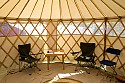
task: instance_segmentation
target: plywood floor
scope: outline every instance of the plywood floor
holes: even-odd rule
[[[121,83],[119,82],[115,79],[113,78],[112,80],[111,78],[106,76],[108,74],[101,73],[97,76],[98,69],[89,68],[85,68],[81,67],[79,71],[74,71],[75,67],[75,65],[71,64],[65,64],[65,70],[62,69],[62,65],[63,64],[59,63],[50,64],[50,70],[47,70],[47,64],[43,63],[45,64],[42,63],[41,65],[41,63],[38,65],[41,70],[42,71],[38,71],[36,68],[24,70],[22,72],[18,72],[16,68],[14,71],[14,74],[10,74],[10,73],[1,78],[0,83],[43,83],[48,80],[56,80],[60,78],[70,78],[81,81],[83,83]],[[90,72],[90,74],[87,74],[86,70]],[[32,73],[32,75],[29,75],[29,73]]]

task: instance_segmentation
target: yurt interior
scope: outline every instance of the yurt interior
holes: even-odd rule
[[[0,0],[0,83],[125,83],[125,0]],[[95,48],[92,54],[94,57],[94,64],[90,64],[83,61],[85,60],[79,61],[75,59],[85,53],[80,49],[82,48],[81,43],[95,43]],[[30,51],[28,56],[32,56],[36,61],[32,64],[26,60],[23,62],[20,58],[21,54],[19,49],[19,45],[27,45],[30,44]],[[116,63],[114,66],[110,64],[106,65],[106,63],[102,64],[102,59],[106,61],[110,61]],[[106,48],[110,48],[108,51],[112,51],[114,48],[113,54],[107,53]],[[75,70],[76,66],[80,69]],[[116,50],[121,51],[118,54]],[[36,67],[40,67],[38,71]],[[63,56],[57,56],[61,54]],[[28,47],[26,51],[28,52]]]

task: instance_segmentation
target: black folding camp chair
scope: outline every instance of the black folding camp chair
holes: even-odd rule
[[[95,47],[95,43],[88,43],[80,42],[80,49],[82,49],[78,52],[71,52],[72,55],[78,55],[79,54],[81,55],[74,59],[77,61],[76,69],[74,70],[76,71],[78,66],[82,66],[81,62],[84,62],[86,65],[86,63],[91,65],[89,66],[94,66],[96,64],[94,60],[95,56],[94,53]],[[88,74],[91,72],[87,72]],[[80,54],[80,53],[81,53],[82,54]]]
[[[34,54],[30,54],[31,44],[25,44],[23,45],[18,45],[19,59],[19,71],[22,71],[21,67],[21,63],[24,62],[25,64],[23,66],[24,69],[36,67],[40,72],[42,70],[38,68],[37,64],[40,59],[41,58],[35,58],[37,57],[33,55],[43,54],[42,53]],[[31,75],[30,73],[29,75]]]

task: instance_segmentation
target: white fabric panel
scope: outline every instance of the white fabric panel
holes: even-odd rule
[[[23,9],[23,8],[28,0],[20,0],[20,1],[16,6],[11,12],[8,16],[9,17],[13,17],[18,18],[19,15]]]
[[[77,19],[77,18],[81,18],[81,17],[77,8],[76,5],[73,0],[67,0],[69,5],[69,9],[71,14],[71,17]]]
[[[125,9],[125,0],[113,0],[123,6]]]
[[[34,9],[33,14],[32,12],[31,18],[40,18],[42,11],[44,3],[44,0],[38,0],[38,1],[35,8]]]
[[[51,10],[52,0],[45,0],[45,2],[43,12],[41,18],[43,19],[47,19],[45,18],[50,19]]]
[[[0,9],[1,7],[1,6],[7,2],[9,0],[0,0]]]
[[[16,0],[11,0],[5,4],[0,10],[0,16],[6,17],[11,10],[12,10],[14,6],[18,1],[19,0],[14,1]]]
[[[103,14],[107,17],[111,17],[114,16],[112,17],[116,16],[115,13],[112,12],[101,0],[93,0],[94,4],[95,2],[96,4],[100,10],[100,12],[101,10]]]
[[[88,9],[92,15],[92,17],[97,18],[103,17],[103,16],[100,12],[93,4],[90,0],[84,0],[85,3]]]
[[[61,2],[61,19],[70,19],[71,18],[69,13],[68,6],[66,0],[60,0]]]
[[[79,7],[80,13],[82,14],[82,18],[91,18],[91,16],[83,3],[83,2],[78,0],[77,3]]]
[[[115,3],[113,1],[109,0],[104,0],[105,3],[109,6],[110,6],[111,9],[120,16],[121,16],[125,15],[125,10],[123,9]]]
[[[59,4],[59,0],[53,0],[52,11],[52,13],[51,18],[54,19],[58,19],[59,18],[60,20],[60,9]]]
[[[23,18],[33,18],[40,19],[38,18],[47,19],[75,19],[84,18],[82,19],[91,18],[95,18],[112,17],[121,16],[125,16],[125,0],[4,0],[0,0],[0,17],[6,17]],[[29,3],[26,5],[27,1]],[[38,3],[35,5],[36,1]],[[19,1],[19,3],[17,2]],[[43,2],[45,1],[45,3]],[[24,11],[23,9],[24,7]]]
[[[21,15],[20,14],[20,18],[29,18],[35,5],[36,1],[37,0],[30,0],[26,7],[24,9]]]

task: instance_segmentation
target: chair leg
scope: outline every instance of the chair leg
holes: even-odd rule
[[[32,63],[34,64],[30,64],[30,66],[28,66],[28,70],[29,69],[37,68],[40,72],[41,71],[40,68],[39,69],[36,63]],[[32,75],[32,73],[29,73],[29,75]],[[28,72],[27,69],[26,71]],[[35,70],[34,71],[35,73]]]
[[[80,61],[77,61],[76,67],[75,70],[76,72],[79,65],[81,67],[82,66]],[[90,72],[86,70],[87,74],[90,74]]]
[[[111,67],[113,71],[113,74],[117,75],[117,73],[115,69],[115,67]]]
[[[76,66],[75,71],[79,70],[78,69],[78,66],[80,69],[81,65],[81,62],[79,61],[78,60]]]
[[[21,61],[19,61],[19,72],[21,72],[24,68],[24,63]],[[23,68],[22,69],[22,67],[23,67]]]
[[[86,70],[87,74],[91,74],[89,73],[91,72]]]
[[[21,70],[22,61],[21,63],[20,61],[19,66],[19,72],[22,72],[22,70],[27,70],[25,71],[29,73],[29,75],[33,75],[30,73],[29,72],[27,69],[31,68],[31,64],[29,65],[30,64],[25,64],[24,62],[23,67]]]
[[[35,66],[40,72],[41,70],[37,65],[35,62]]]
[[[89,67],[89,66],[90,63],[86,62],[85,65],[88,65],[88,66],[83,66],[85,67]],[[90,71],[86,69],[87,70],[85,70],[87,74],[90,74]]]
[[[75,71],[77,71],[77,69],[80,63],[79,62],[78,60],[76,66]]]
[[[103,65],[100,65],[99,69],[97,73],[97,77],[100,72],[101,74],[101,68],[102,66],[104,70],[106,73],[106,71]]]
[[[29,64],[31,65],[27,68],[31,68],[30,69],[34,67],[35,68],[36,68],[40,71],[42,70],[36,65],[38,64],[34,62],[33,64]],[[31,75],[32,75],[32,73],[28,74]],[[35,70],[34,71],[35,73]]]
[[[19,72],[21,72],[21,66],[20,68],[21,64],[21,61],[19,61]]]
[[[37,65],[36,67],[40,72],[41,70]]]
[[[26,68],[26,72],[30,74],[28,75],[32,75],[32,73],[30,73]],[[32,69],[30,67],[27,69]]]
[[[22,62],[20,60],[19,65],[19,72],[23,71],[21,70],[26,70],[27,73],[28,71],[29,75],[32,75],[32,73],[29,73],[30,72],[26,69],[30,69],[34,67],[35,67],[40,71],[42,70],[38,67],[36,62],[27,64],[24,63],[23,65],[23,69],[21,69]]]
[[[99,69],[97,75],[97,77],[99,73],[100,74],[101,73],[101,69],[100,68],[103,67],[105,74],[103,76],[107,77],[106,78],[106,79],[109,78],[110,78],[110,83],[113,78],[114,80],[114,75],[109,74],[106,70],[104,66],[102,65],[100,65]],[[113,70],[113,72],[116,72],[115,69],[114,69],[110,66]],[[103,78],[104,80],[104,77]],[[107,72],[107,73],[106,73],[106,72]]]

